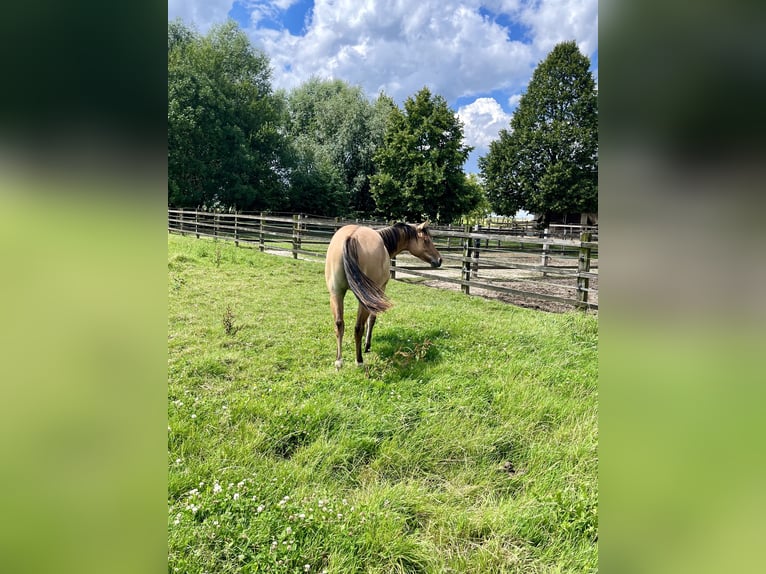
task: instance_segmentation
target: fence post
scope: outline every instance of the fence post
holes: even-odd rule
[[[264,228],[264,212],[262,211],[260,212],[259,229],[259,252],[265,252]]]
[[[591,237],[590,232],[581,232],[580,237],[581,244],[579,250],[578,263],[577,294],[578,306],[587,310],[589,278],[580,276],[581,273],[585,273],[590,271],[591,248],[582,244],[589,242]]]
[[[481,238],[473,238],[473,248],[471,254],[471,274],[473,278],[476,278],[478,274],[479,262],[479,258],[481,243]],[[480,224],[475,225],[475,231],[479,234],[481,228]]]
[[[195,234],[197,239],[201,238],[200,237],[198,227],[199,220],[198,213],[197,209],[195,207],[195,213],[194,211],[195,217]]]
[[[549,253],[550,247],[548,243],[543,243],[542,248],[541,265],[544,267],[548,266],[549,260]],[[543,233],[543,239],[546,240],[549,238],[550,232],[550,228],[546,227]],[[543,270],[542,276],[547,278],[547,273]]]
[[[301,244],[300,233],[300,227],[301,215],[296,213],[293,217],[293,227],[292,250],[293,258],[296,259],[298,258],[298,254],[297,249],[299,249]]]
[[[396,259],[395,257],[391,259],[390,274],[390,278],[395,280],[396,276]]]
[[[214,230],[214,236],[217,240],[218,236],[220,219],[220,213],[218,212],[214,212],[213,216]]]
[[[463,239],[462,277],[463,281],[470,281],[471,268],[470,264],[471,242],[469,235],[470,231],[470,225],[466,224],[464,228],[466,235]],[[470,286],[464,283],[461,287],[462,292],[466,294],[470,294]]]
[[[235,210],[234,217],[234,232],[235,246],[237,247],[239,246],[238,235],[238,215],[236,211]]]

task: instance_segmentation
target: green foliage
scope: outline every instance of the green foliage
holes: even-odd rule
[[[499,139],[491,143],[489,153],[478,160],[489,198],[495,212],[513,215],[519,208],[538,213],[572,213],[597,212],[598,136],[597,98],[594,80],[589,70],[589,59],[580,53],[574,41],[558,44],[548,56],[535,70],[527,91],[522,97],[510,123],[511,130],[502,130]]]
[[[466,177],[462,168],[472,148],[463,144],[463,129],[460,121],[441,96],[432,94],[426,87],[405,101],[404,110],[394,109],[390,115],[383,144],[375,155],[378,173],[372,177],[372,192],[378,213],[389,219],[417,221],[427,218],[437,221],[448,222],[474,209],[480,200],[475,188],[466,184]]]
[[[173,206],[231,207],[248,210],[275,209],[284,204],[284,184],[281,176],[285,143],[279,127],[283,124],[284,103],[271,92],[269,58],[251,46],[246,36],[233,21],[214,27],[204,37],[187,28],[179,21],[168,23],[168,203]]]
[[[483,219],[489,216],[492,210],[492,207],[488,199],[482,182],[477,174],[470,173],[466,177],[466,183],[467,195],[474,197],[475,206],[472,210],[464,214],[470,219]]]
[[[371,213],[374,206],[370,194],[369,178],[374,171],[373,154],[382,141],[388,109],[384,103],[370,102],[359,87],[353,87],[340,80],[322,80],[313,78],[293,90],[288,96],[289,120],[288,129],[293,148],[290,205],[290,210],[326,215],[344,215],[350,211]],[[378,99],[385,101],[385,95]]]
[[[169,571],[188,572],[429,572],[594,572],[597,568],[597,479],[598,319],[581,313],[549,314],[392,280],[387,291],[396,305],[379,318],[365,369],[333,367],[335,340],[321,263],[274,256],[221,243],[169,235],[168,258],[168,535]],[[347,298],[345,356],[352,352],[353,299]],[[220,323],[230,309],[236,309],[236,332],[227,333]]]

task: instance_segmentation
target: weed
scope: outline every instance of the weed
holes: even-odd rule
[[[222,322],[225,333],[230,336],[234,335],[241,329],[241,325],[237,325],[235,322],[235,315],[232,309],[231,305],[227,305],[224,311],[222,318]]]

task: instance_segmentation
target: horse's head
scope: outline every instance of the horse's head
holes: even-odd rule
[[[430,264],[433,267],[440,267],[442,263],[442,258],[439,252],[436,248],[432,240],[428,226],[428,221],[415,226],[416,232],[416,236],[409,241],[408,250],[411,254]]]

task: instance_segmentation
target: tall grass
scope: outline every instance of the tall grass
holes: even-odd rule
[[[353,367],[353,328],[348,328],[343,350],[347,366],[337,372],[333,366],[335,341],[321,263],[278,257],[231,245],[170,235],[169,240],[168,532],[170,572],[478,572],[588,572],[597,570],[597,319],[580,313],[548,314],[443,291],[391,281],[387,292],[396,306],[379,318],[365,369]],[[354,325],[355,300],[347,295],[346,323]]]

